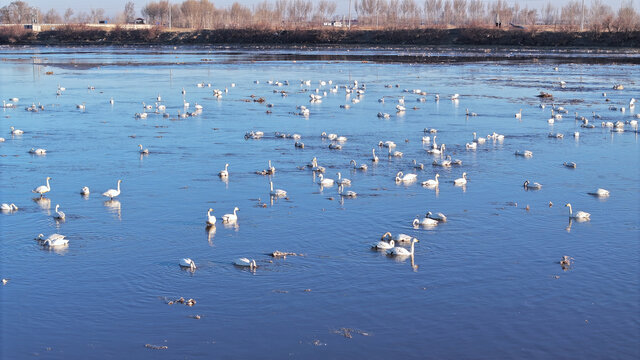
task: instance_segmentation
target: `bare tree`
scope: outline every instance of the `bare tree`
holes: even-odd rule
[[[569,30],[576,30],[580,22],[582,10],[580,2],[573,0],[562,7],[561,14],[562,25]]]
[[[315,8],[314,14],[312,18],[314,23],[321,23],[325,20],[330,19],[335,13],[337,7],[336,3],[331,1],[325,0],[321,0],[316,3]]]
[[[604,4],[602,0],[593,0],[590,7],[588,19],[589,19],[589,26],[592,31],[598,32],[602,31],[606,29],[610,31],[615,18],[614,12],[610,6],[606,4]]]
[[[65,23],[70,23],[74,14],[74,12],[72,8],[67,8],[63,16],[63,19]]]
[[[442,15],[441,18],[442,22],[445,26],[450,25],[452,24],[454,19],[453,6],[451,0],[444,0],[443,7]]]
[[[21,1],[14,1],[0,9],[0,21],[3,23],[13,24],[17,24],[32,23],[32,17],[37,14],[37,9],[28,5],[28,3]]]
[[[618,15],[615,21],[615,26],[617,31],[622,31],[627,32],[635,30],[640,29],[640,20],[637,13],[633,7],[632,1],[628,0],[620,7],[618,11]]]
[[[289,21],[293,22],[296,26],[296,27],[308,20],[310,15],[313,8],[313,3],[309,0],[291,0],[288,4],[287,10],[287,14]]]
[[[468,4],[468,9],[467,13],[469,17],[469,23],[473,25],[477,25],[481,23],[485,23],[487,22],[485,9],[485,5],[483,0],[470,0]]]
[[[414,27],[417,25],[417,21],[420,12],[419,8],[414,0],[403,0],[400,4],[400,8],[401,18],[405,26]]]
[[[54,9],[51,9],[44,14],[42,21],[46,24],[58,24],[62,23],[62,18],[58,12]]]
[[[90,11],[89,20],[90,23],[97,23],[102,20],[104,20],[105,15],[104,17],[105,12],[103,8],[93,9],[93,7]]]
[[[125,23],[129,23],[130,24],[135,22],[135,17],[136,19],[135,12],[135,5],[133,1],[129,1],[125,4],[124,11],[124,19]]]
[[[431,24],[433,25],[437,24],[442,17],[443,5],[443,0],[425,0],[424,7],[425,15],[427,24]]]

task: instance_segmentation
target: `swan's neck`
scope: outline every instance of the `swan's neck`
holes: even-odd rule
[[[50,188],[49,181],[48,177],[46,180],[46,184],[48,189]]]
[[[234,209],[234,216],[238,216],[236,215],[237,209]]]
[[[59,207],[59,205],[56,205],[55,211],[57,214]]]
[[[270,189],[272,193],[273,191],[273,184],[270,180]]]
[[[118,181],[117,186],[117,191],[120,192],[120,181]]]
[[[338,180],[341,180],[341,174],[342,173],[338,172]]]
[[[414,246],[415,242],[412,242],[411,247],[411,249],[410,254],[413,255],[414,255]]]
[[[570,204],[567,206],[569,207],[570,215],[572,215],[572,208]]]

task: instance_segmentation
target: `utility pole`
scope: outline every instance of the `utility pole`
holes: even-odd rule
[[[349,5],[348,18],[349,16],[348,21],[348,28],[350,31],[351,23],[351,0],[349,0]]]
[[[582,0],[582,10],[581,25],[580,30],[581,32],[584,31],[584,19],[585,13],[584,4],[584,0]]]

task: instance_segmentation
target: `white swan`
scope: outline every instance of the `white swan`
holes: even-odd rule
[[[413,160],[413,165],[414,165],[413,167],[417,169],[422,169],[420,170],[424,169],[424,164],[420,163],[416,163],[418,162],[414,159]]]
[[[372,245],[372,248],[378,250],[387,250],[391,249],[395,247],[395,242],[394,240],[390,240],[389,242],[382,240],[381,240],[376,243]]]
[[[235,207],[233,211],[233,214],[227,214],[223,215],[222,219],[224,223],[233,223],[237,221],[237,211],[239,211],[239,207]]]
[[[414,254],[414,244],[419,241],[418,239],[414,238],[411,242],[411,250],[409,251],[406,249],[402,247],[395,247],[391,249],[387,250],[387,254],[393,256],[410,256]]]
[[[347,178],[342,178],[340,172],[337,172],[338,178],[337,182],[338,184],[343,186],[347,186],[351,185],[351,180]]]
[[[20,135],[24,134],[24,131],[19,129],[15,129],[12,125],[10,128],[12,136],[13,135]]]
[[[234,260],[234,265],[244,267],[248,267],[252,270],[258,267],[255,260],[250,260],[247,258],[239,258]]]
[[[467,183],[466,174],[467,176],[466,172],[463,172],[462,177],[460,178],[455,179],[454,182],[455,185],[465,185]]]
[[[514,155],[515,154],[517,156],[521,156],[526,158],[530,158],[534,155],[533,154],[532,152],[528,150],[523,150],[525,151],[515,151]]]
[[[47,177],[46,180],[46,185],[41,185],[31,191],[34,193],[39,193],[41,197],[46,193],[50,191],[51,189],[49,184],[49,180],[53,179],[51,177]]]
[[[149,150],[148,149],[144,149],[142,145],[141,144],[137,145],[139,146],[139,150],[140,154],[149,154]]]
[[[117,189],[110,189],[103,193],[102,196],[108,197],[111,199],[120,195],[121,191],[120,190],[120,185],[122,181],[123,180],[118,180],[117,185]]]
[[[354,191],[349,190],[345,192],[342,190],[344,189],[342,185],[340,185],[338,189],[338,194],[343,197],[353,198],[357,197],[357,193]]]
[[[215,215],[211,215],[211,212],[215,211],[211,208],[209,208],[207,212],[207,220],[206,222],[207,226],[215,226],[216,222],[216,218]]]
[[[396,147],[396,144],[392,141],[384,141],[386,142],[380,141],[378,145],[381,147],[394,148]]]
[[[230,176],[229,175],[228,169],[229,163],[225,164],[225,169],[220,171],[218,175],[222,178]]]
[[[6,212],[10,212],[18,210],[18,208],[15,204],[11,203],[12,204],[2,203],[0,206],[0,211]]]
[[[440,212],[435,213],[435,214],[430,211],[429,210],[426,214],[426,217],[432,219],[436,220],[440,222],[447,222],[447,216]]]
[[[522,113],[522,109],[520,109],[518,113],[515,114],[515,118],[520,119],[521,119]]]
[[[476,142],[472,142],[470,143],[466,143],[466,149],[470,150],[474,150],[477,149],[477,144]]]
[[[440,148],[433,148],[427,151],[430,154],[440,154],[444,153],[444,152],[446,148],[445,144],[441,144]],[[435,142],[434,143],[435,145]]]
[[[318,175],[319,179],[318,184],[325,186],[331,186],[334,184],[334,180],[329,178],[324,178],[324,174],[320,174]]]
[[[375,153],[375,149],[376,148],[372,149],[372,162],[378,162],[379,158],[378,158]]]
[[[427,180],[422,182],[422,184],[423,186],[434,187],[439,185],[439,179],[438,181],[439,175],[440,174],[436,174],[435,177],[435,179],[429,179]]]
[[[64,237],[66,236],[57,234],[51,234],[47,239],[41,240],[41,245],[45,247],[59,247],[68,245],[69,240]]]
[[[580,220],[590,220],[590,213],[589,213],[582,211],[577,211],[574,216],[572,211],[572,207],[570,203],[566,203],[565,207],[569,207],[570,215],[569,217],[573,219]]]
[[[274,190],[272,181],[270,181],[270,195],[276,197],[285,197],[287,196],[287,192],[284,190],[280,189],[276,189]]]
[[[601,197],[608,197],[610,194],[611,193],[607,190],[602,188],[598,188],[598,189],[592,192],[588,192],[589,196],[590,195]]]
[[[417,217],[413,220],[412,224],[414,227],[419,226],[431,227],[436,226],[437,226],[439,222],[440,221],[426,217],[422,218],[424,219],[419,219],[419,217]]]
[[[413,241],[411,240],[416,239],[416,238],[406,234],[401,233],[395,236],[392,236],[391,232],[387,232],[382,236],[381,240],[394,240],[396,243],[399,242],[407,243]]]
[[[398,182],[406,182],[404,183],[412,182],[417,180],[417,175],[415,174],[408,174],[404,175],[402,171],[400,171],[396,174],[395,181]]]
[[[195,262],[192,259],[188,258],[184,258],[180,260],[179,264],[181,267],[188,268],[191,270],[195,270],[196,268]]]
[[[353,169],[366,171],[368,168],[369,167],[365,164],[361,164],[359,167],[356,162],[356,161],[352,159],[350,162],[350,165],[353,165]]]
[[[41,242],[49,240],[52,242],[54,242],[58,240],[63,240],[66,238],[65,236],[60,234],[55,233],[50,235],[45,239],[43,234],[39,234],[34,240]]]
[[[525,189],[538,190],[542,188],[542,186],[541,184],[536,182],[532,183],[529,182],[529,180],[526,180],[523,185],[523,186]]]
[[[60,220],[64,220],[66,217],[65,213],[61,211],[57,210],[59,209],[59,204],[56,204],[55,211],[55,215],[53,215],[54,218]]]
[[[564,161],[563,166],[570,168],[577,168],[577,164],[574,162],[565,162]]]
[[[80,194],[86,196],[90,194],[90,191],[89,187],[85,186],[81,189],[81,190]]]
[[[478,138],[476,132],[473,132],[473,137],[474,135],[473,142],[474,142],[481,145],[482,143],[483,145],[486,141],[486,139],[482,137]]]
[[[38,148],[39,149],[31,148],[29,151],[29,153],[39,155],[46,155],[46,149]]]

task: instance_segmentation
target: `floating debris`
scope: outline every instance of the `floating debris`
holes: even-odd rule
[[[295,256],[304,256],[303,254],[299,254],[292,252],[282,252],[277,250],[268,255],[274,257],[278,257]]]
[[[171,300],[167,301],[168,306],[169,305],[172,305],[176,303],[184,304],[188,306],[192,306],[196,304],[196,302],[195,300],[191,298],[187,300],[184,299],[184,297],[180,297],[180,298],[175,300]]]
[[[542,98],[553,98],[553,95],[549,93],[544,92],[540,92],[540,94],[535,96]]]
[[[335,334],[339,334],[345,337],[346,338],[353,338],[353,333],[362,335],[363,336],[370,336],[370,334],[369,333],[358,329],[345,328],[341,328],[339,329],[331,331]]]
[[[164,350],[168,349],[168,346],[164,345],[160,346],[159,345],[145,344],[145,347],[150,349],[159,350]]]

